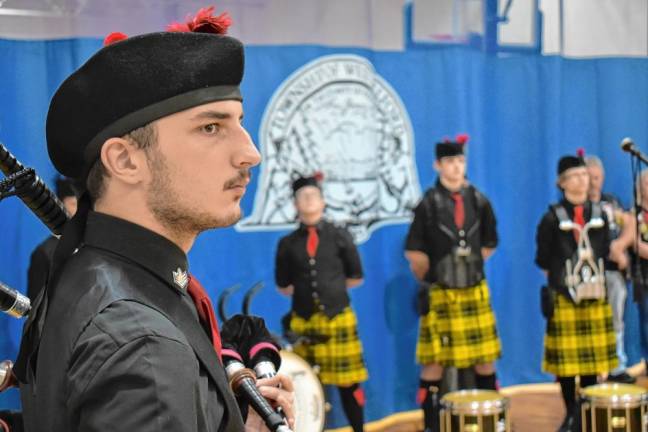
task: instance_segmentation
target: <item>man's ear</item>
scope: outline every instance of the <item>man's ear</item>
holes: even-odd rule
[[[435,159],[433,163],[433,167],[438,173],[440,170],[440,164],[438,159]]]
[[[143,180],[148,174],[148,167],[145,152],[134,145],[128,140],[121,138],[110,138],[102,145],[100,157],[106,171],[109,176],[119,180],[128,184],[135,184]]]

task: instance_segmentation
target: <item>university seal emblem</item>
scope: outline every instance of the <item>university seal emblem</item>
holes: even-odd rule
[[[358,243],[367,241],[372,231],[383,225],[406,222],[411,219],[411,212],[421,195],[414,159],[414,142],[411,124],[403,103],[390,85],[378,75],[369,61],[362,57],[353,55],[332,55],[319,58],[296,71],[278,88],[267,107],[262,120],[259,137],[263,161],[252,214],[237,225],[239,231],[288,229],[295,226],[296,216],[292,197],[291,184],[294,179],[320,171],[324,174],[323,191],[326,202],[326,218],[335,223],[345,225]]]

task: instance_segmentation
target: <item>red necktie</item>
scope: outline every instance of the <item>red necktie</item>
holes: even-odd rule
[[[307,227],[308,235],[306,245],[306,249],[309,256],[311,258],[315,257],[319,243],[319,239],[316,227],[312,226]]]
[[[459,229],[463,228],[465,220],[464,202],[461,193],[457,192],[451,194],[451,198],[455,201],[454,214],[454,221],[457,228]]]
[[[585,226],[584,215],[584,209],[582,205],[578,205],[574,207],[574,217],[573,221],[581,227]],[[574,231],[574,236],[577,243],[579,241],[580,233],[579,231]]]
[[[195,277],[190,276],[187,291],[191,297],[196,307],[201,322],[210,328],[211,332],[212,343],[220,360],[222,345],[220,335],[212,304],[205,290],[200,283]]]

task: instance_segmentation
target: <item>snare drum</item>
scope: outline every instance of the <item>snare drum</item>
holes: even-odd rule
[[[495,391],[479,390],[463,390],[447,393],[441,400],[441,411],[440,416],[441,432],[511,432],[510,419],[508,414],[509,406],[509,400]]]
[[[280,352],[282,361],[279,372],[290,377],[294,386],[294,398],[295,426],[293,430],[296,432],[321,432],[324,428],[326,414],[325,409],[325,398],[322,386],[316,374],[307,362],[295,353],[283,350]]]
[[[646,414],[648,406],[648,394],[646,389],[635,385],[612,383],[605,383],[588,387],[581,390],[582,397],[581,414],[583,431],[592,432],[644,432],[648,430],[646,419]]]

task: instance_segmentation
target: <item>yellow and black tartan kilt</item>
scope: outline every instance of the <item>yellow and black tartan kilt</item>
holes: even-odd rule
[[[553,317],[548,320],[544,343],[545,349],[543,367],[545,371],[560,376],[591,375],[610,371],[616,368],[618,363],[615,336],[613,327],[611,307],[606,300],[584,300],[577,305],[559,293],[555,298]]]
[[[420,319],[418,343],[416,349],[416,359],[419,364],[428,364],[433,363],[461,368],[494,361],[501,356],[501,345],[497,334],[495,317],[490,302],[490,295],[487,283],[485,280],[474,286],[466,288],[444,288],[437,286],[433,286],[430,291],[430,310],[428,314]]]
[[[322,383],[339,386],[345,386],[366,381],[369,376],[363,359],[362,348],[357,329],[357,320],[355,314],[350,307],[346,307],[341,313],[331,318],[320,312],[313,315],[307,320],[297,315],[293,312],[290,323],[290,329],[294,332],[301,335],[317,335],[330,338],[325,342],[309,345],[302,344],[295,346],[294,352],[307,360],[310,364],[320,366],[319,377]]]

